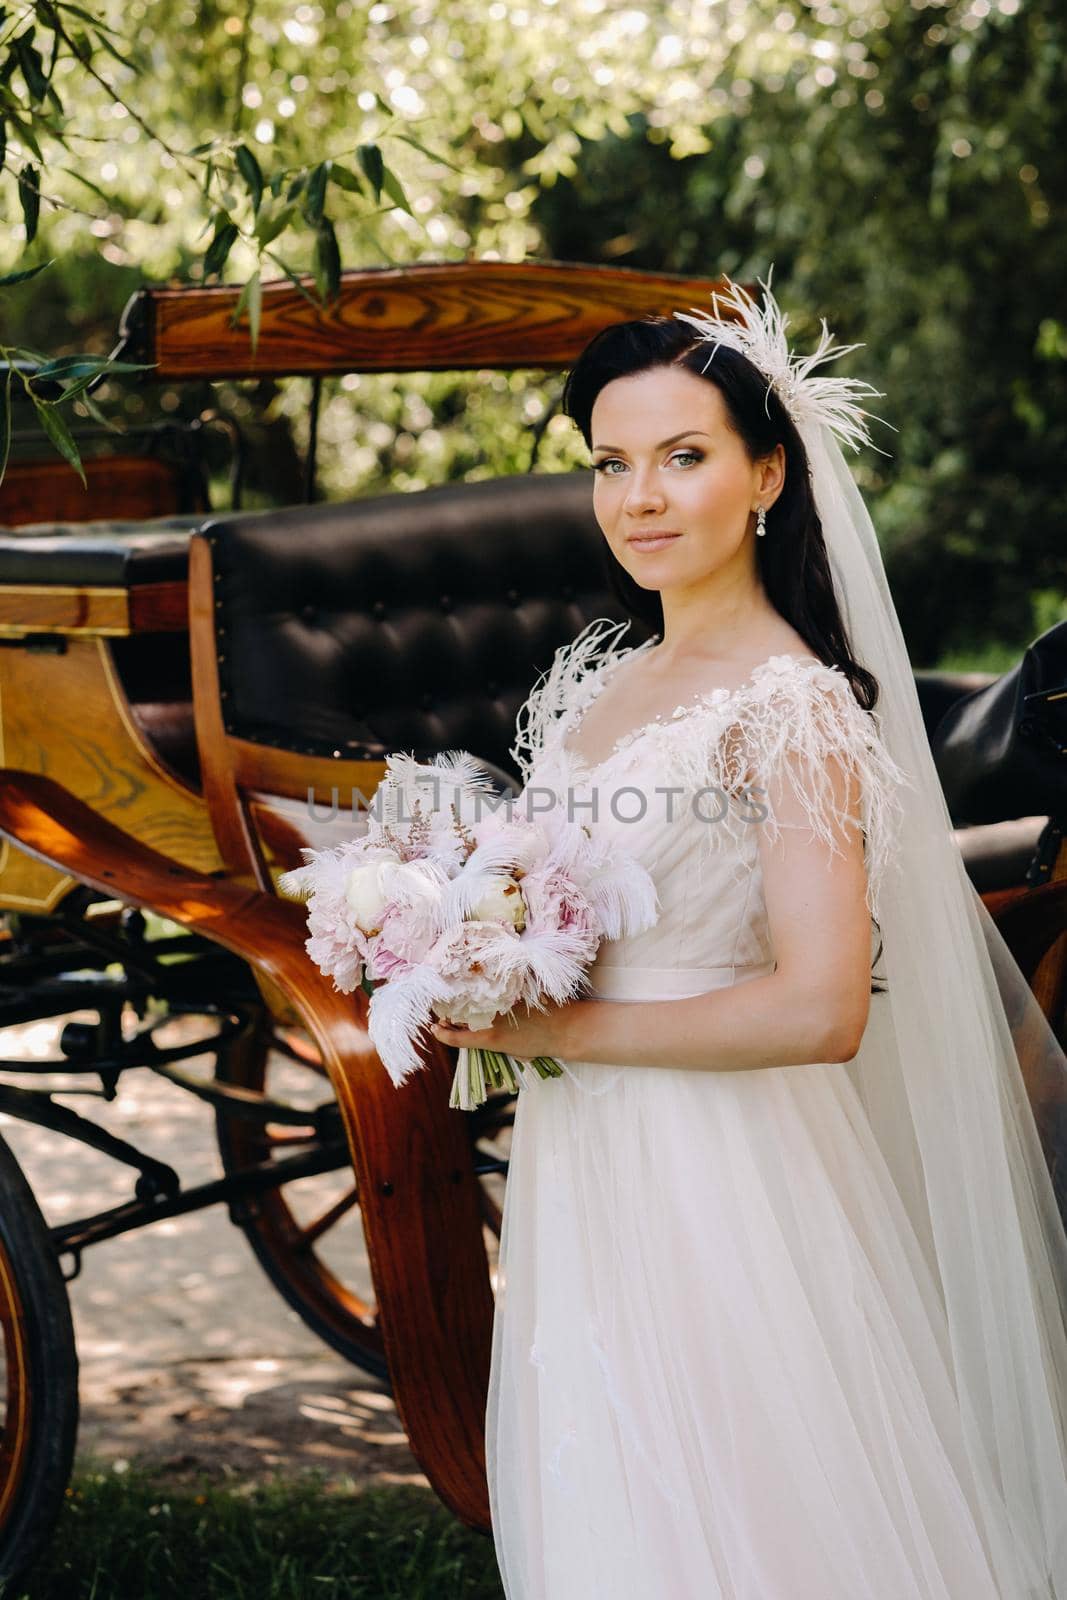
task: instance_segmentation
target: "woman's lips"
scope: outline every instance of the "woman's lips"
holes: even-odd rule
[[[679,534],[658,534],[654,535],[629,536],[628,545],[637,551],[650,552],[664,548],[680,536]]]

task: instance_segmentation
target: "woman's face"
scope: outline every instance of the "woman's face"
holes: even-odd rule
[[[772,505],[784,479],[784,450],[780,444],[766,463],[752,463],[739,436],[727,425],[727,408],[718,387],[680,366],[662,366],[612,381],[600,391],[592,411],[591,441],[594,470],[594,513],[614,555],[641,588],[662,590],[699,584],[732,563],[754,564],[755,507]]]

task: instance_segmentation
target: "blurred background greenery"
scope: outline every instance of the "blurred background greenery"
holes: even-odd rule
[[[840,340],[866,346],[830,370],[864,377],[885,393],[875,443],[853,462],[877,526],[914,665],[1000,668],[1067,611],[1067,291],[1062,230],[1067,172],[1067,14],[1060,0],[646,0],[403,0],[294,4],[278,0],[113,0],[86,7],[10,4],[0,24],[0,117],[8,116],[0,272],[55,259],[36,279],[0,293],[0,341],[48,352],[110,349],[123,303],[142,282],[200,278],[210,242],[229,226],[226,281],[322,268],[324,225],[346,267],[434,259],[543,257],[732,276],[751,282],[769,271],[800,349],[814,341],[822,315]],[[582,444],[555,411],[561,378],[538,374],[344,376],[324,386],[318,492],[329,499],[526,470],[557,470],[583,461]],[[244,428],[251,448],[246,505],[298,501],[310,384],[295,379],[172,389],[115,381],[97,397],[107,415],[130,424],[221,409]],[[40,174],[40,227],[28,245],[18,175],[30,165]],[[63,113],[35,90],[23,40],[31,28]],[[261,204],[288,225],[269,238]],[[219,455],[214,494],[225,502],[224,462]],[[281,216],[294,178],[304,194]],[[319,165],[317,209],[305,203]],[[270,191],[256,208],[256,173]],[[32,119],[40,161],[24,138]]]

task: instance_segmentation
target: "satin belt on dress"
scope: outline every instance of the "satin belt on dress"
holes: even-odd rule
[[[777,963],[772,960],[761,964],[665,968],[603,965],[590,970],[591,989],[587,993],[588,998],[616,1001],[642,1001],[689,998],[711,990],[772,973]]]
[[[582,998],[593,1000],[636,1002],[690,998],[717,988],[726,987],[768,974],[776,970],[774,960],[762,964],[661,968],[629,966],[594,966],[589,973],[591,987]],[[610,1093],[630,1069],[602,1063],[579,1063],[557,1058],[564,1074],[582,1095],[596,1097]]]

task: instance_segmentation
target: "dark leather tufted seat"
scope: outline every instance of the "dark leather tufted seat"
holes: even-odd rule
[[[624,612],[608,595],[601,536],[592,515],[589,473],[527,475],[332,504],[213,519],[203,530],[213,543],[220,670],[226,725],[237,736],[308,753],[356,758],[404,749],[420,755],[460,747],[514,774],[510,753],[517,710],[555,651],[596,615],[623,620]],[[648,635],[634,622],[625,638],[636,643]]]
[[[145,522],[121,521],[60,524],[37,523],[18,528],[0,527],[0,584],[29,584],[112,587],[168,581],[183,581],[188,571],[188,540],[203,518],[201,513],[182,513]]]

